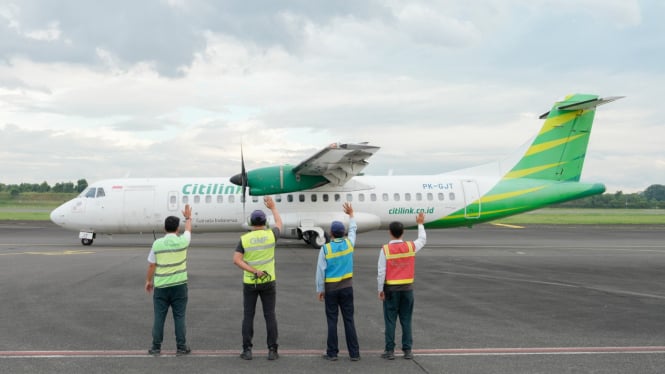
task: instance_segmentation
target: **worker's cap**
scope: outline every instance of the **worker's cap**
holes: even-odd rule
[[[256,210],[252,212],[250,219],[250,224],[253,226],[262,226],[266,224],[266,217],[265,213],[261,210]]]
[[[331,226],[330,230],[333,235],[334,236],[338,238],[344,236],[345,232],[345,227],[343,223],[339,221],[333,221],[331,225]]]

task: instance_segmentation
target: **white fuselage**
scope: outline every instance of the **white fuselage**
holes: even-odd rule
[[[82,194],[58,207],[51,214],[51,221],[67,229],[104,234],[162,231],[165,217],[170,215],[179,216],[185,204],[191,204],[193,212],[193,227],[196,232],[236,232],[248,229],[247,218],[254,209],[265,209],[261,196],[247,196],[246,203],[242,203],[242,189],[230,183],[228,178],[173,178],[139,179],[125,179],[105,180],[92,184]],[[283,221],[282,237],[300,237],[303,231],[314,226],[327,230],[332,220],[349,221],[342,209],[342,204],[347,201],[352,203],[359,232],[387,227],[391,221],[401,221],[407,226],[414,226],[417,213],[424,212],[428,221],[436,220],[462,208],[473,202],[497,183],[498,177],[474,179],[442,175],[425,176],[359,176],[340,187],[325,186],[312,190],[276,195],[272,195]],[[469,219],[475,219],[480,213],[481,206],[469,210]],[[269,215],[269,223],[274,220]]]

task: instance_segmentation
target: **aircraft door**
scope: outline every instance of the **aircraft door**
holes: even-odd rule
[[[135,187],[129,187],[124,190],[123,201],[123,217],[125,229],[132,231],[148,231],[160,226],[160,214],[155,211],[155,190],[153,186],[137,186]]]
[[[465,218],[470,219],[476,219],[480,217],[481,211],[480,195],[478,186],[475,180],[463,180],[462,185],[464,194],[465,208]]]

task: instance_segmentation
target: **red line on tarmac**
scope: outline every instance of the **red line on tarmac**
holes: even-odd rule
[[[665,346],[641,346],[613,347],[543,347],[521,348],[468,348],[446,349],[414,349],[413,353],[417,355],[438,356],[471,355],[479,356],[502,355],[548,355],[571,354],[618,354],[641,353],[665,353]],[[73,358],[136,357],[149,357],[147,350],[75,350],[57,351],[35,350],[33,351],[0,351],[0,358]],[[209,357],[234,357],[239,354],[239,350],[193,350],[190,356]],[[321,355],[324,350],[281,349],[279,355],[308,357]],[[375,350],[361,350],[362,355],[378,355],[383,351]],[[163,351],[161,356],[175,356],[175,351]],[[267,355],[267,350],[254,350],[255,355]]]

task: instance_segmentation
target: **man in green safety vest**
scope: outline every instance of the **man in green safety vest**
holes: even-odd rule
[[[253,324],[257,300],[260,296],[267,330],[268,360],[274,360],[278,358],[277,345],[278,332],[275,309],[276,301],[276,285],[275,260],[274,256],[275,244],[280,235],[282,228],[282,221],[272,197],[264,197],[264,204],[271,211],[274,218],[275,226],[268,229],[266,215],[262,210],[254,210],[250,217],[251,231],[242,235],[234,254],[234,264],[243,270],[243,299],[242,346],[243,350],[239,357],[246,360],[252,360],[252,352]]]
[[[186,327],[185,318],[188,295],[186,262],[187,258],[187,252],[191,239],[191,233],[192,225],[191,220],[192,210],[188,203],[182,212],[185,220],[185,231],[183,235],[178,235],[180,220],[177,216],[170,216],[165,219],[165,226],[166,235],[154,242],[148,258],[149,264],[146,277],[145,289],[149,294],[153,289],[154,320],[152,332],[153,339],[149,354],[156,356],[161,354],[161,346],[163,339],[164,322],[170,306],[174,320],[176,340],[176,355],[183,355],[188,354],[192,351],[186,343]]]

